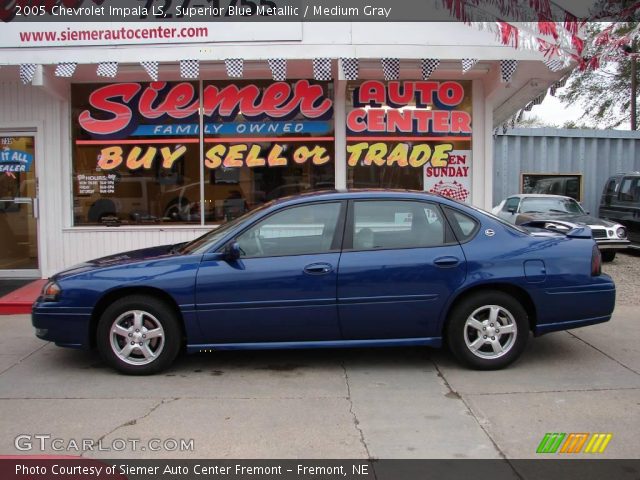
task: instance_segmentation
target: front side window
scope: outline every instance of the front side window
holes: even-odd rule
[[[236,240],[241,248],[241,257],[264,257],[328,253],[333,249],[341,203],[321,203],[289,208],[274,214],[243,232]]]
[[[518,197],[514,197],[510,198],[506,201],[502,210],[504,212],[513,212],[517,211],[517,210],[520,200]]]
[[[439,208],[433,204],[409,201],[359,201],[354,204],[353,248],[357,250],[429,247],[443,245],[445,241],[445,225]]]

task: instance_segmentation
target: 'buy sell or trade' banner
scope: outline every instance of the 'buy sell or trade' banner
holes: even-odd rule
[[[328,151],[327,142],[333,142],[333,101],[327,94],[327,85],[301,80],[294,83],[282,82],[237,82],[205,83],[201,100],[198,94],[198,85],[194,82],[181,82],[121,83],[105,85],[74,86],[74,109],[77,113],[77,127],[75,131],[76,148],[98,148],[96,171],[108,171],[125,168],[131,171],[173,169],[177,161],[187,157],[191,152],[198,161],[201,128],[204,140],[204,165],[206,169],[252,167],[274,167],[308,163],[321,165],[333,160]],[[202,127],[199,111],[202,106]]]
[[[446,81],[365,81],[353,89],[352,108],[347,115],[347,162],[349,167],[394,168],[414,168],[423,178],[423,190],[445,195],[462,201],[470,201],[471,142],[472,124],[470,82]]]

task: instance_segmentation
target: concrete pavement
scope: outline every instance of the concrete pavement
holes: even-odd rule
[[[18,454],[13,441],[19,435],[50,434],[66,450],[55,452],[46,444],[46,453],[78,454],[68,442],[86,440],[101,441],[102,448],[121,447],[123,439],[127,444],[123,451],[85,451],[87,457],[204,458],[534,458],[536,447],[546,432],[611,432],[614,436],[603,458],[637,458],[640,433],[640,324],[635,306],[619,306],[611,323],[531,339],[523,358],[506,371],[480,372],[461,369],[446,351],[419,348],[261,352],[222,352],[180,357],[170,371],[151,377],[126,377],[107,368],[96,353],[62,349],[35,339],[28,315],[0,317],[0,454]],[[151,451],[147,446],[150,439],[193,439],[192,449],[185,451]],[[24,453],[41,454],[37,440],[33,442],[35,449]],[[128,439],[139,440],[134,454]]]

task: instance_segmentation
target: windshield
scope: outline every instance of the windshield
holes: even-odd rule
[[[210,247],[218,241],[230,231],[234,227],[265,208],[271,205],[271,201],[234,219],[208,232],[183,246],[179,249],[179,253],[184,254],[195,254],[204,253],[210,249]]]
[[[522,200],[520,209],[521,213],[558,213],[581,214],[585,213],[581,206],[574,199],[564,198],[534,197],[527,197]]]

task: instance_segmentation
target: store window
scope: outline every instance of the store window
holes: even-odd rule
[[[182,224],[224,223],[269,200],[306,191],[334,187],[333,93],[331,84],[301,80],[295,82],[240,81],[236,82],[202,82],[203,99],[199,98],[200,84],[196,82],[167,82],[72,85],[73,123],[73,173],[74,225],[138,225],[163,223]],[[202,122],[204,143],[200,146],[200,126]],[[201,191],[205,201],[201,205]]]
[[[421,190],[442,194],[460,201],[470,202],[471,172],[472,99],[470,81],[393,81],[387,82],[368,80],[369,81],[349,83],[347,91],[347,142],[348,188],[396,188]]]
[[[150,83],[86,84],[72,86],[72,92],[74,225],[118,224],[200,223],[200,204],[187,201],[193,191],[199,191],[200,179],[198,117],[198,82]]]
[[[205,221],[215,223],[226,221],[264,202],[306,191],[335,188],[334,148],[333,92],[331,84],[300,80],[292,83],[259,81],[247,82],[205,82],[203,87],[205,118]],[[242,99],[236,103],[230,99]]]

